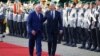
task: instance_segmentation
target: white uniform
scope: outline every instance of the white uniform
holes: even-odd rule
[[[92,28],[93,30],[95,28],[95,24],[96,20],[95,15],[93,10],[93,8],[91,13],[91,9],[89,9],[89,20],[91,21],[92,20],[91,30]]]
[[[0,15],[4,14],[3,13],[3,11],[4,7],[0,7]]]
[[[29,14],[25,13],[24,16],[24,20],[23,18],[24,22],[26,22]]]
[[[66,9],[63,9],[63,27],[67,27],[67,20]]]
[[[88,19],[89,17],[89,9],[87,9],[84,14],[84,19],[82,21],[82,28],[89,29],[90,24],[90,20]]]
[[[98,22],[98,27],[100,31],[100,6],[98,6],[97,14],[99,15],[98,20],[99,24]]]
[[[17,21],[17,17],[16,19],[17,14],[13,13],[13,21]]]
[[[13,20],[13,13],[10,11],[6,13],[6,18],[9,20]]]
[[[82,27],[82,21],[84,18],[84,9],[82,8],[81,7],[78,13],[78,18],[77,23],[77,27]]]
[[[19,16],[17,18],[17,22],[22,22],[21,14],[16,15]]]
[[[69,18],[71,9],[72,8],[66,7],[67,8],[63,10],[63,26],[67,28],[69,24],[69,20],[70,16]]]
[[[6,11],[6,15],[5,16],[8,21],[9,19],[9,11]]]
[[[76,28],[76,21],[77,17],[76,10],[75,8],[72,8],[68,21],[70,22],[67,22],[71,25],[69,26],[72,27]]]

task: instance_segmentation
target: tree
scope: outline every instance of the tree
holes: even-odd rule
[[[0,1],[5,2],[7,2],[7,0],[0,0]]]
[[[97,0],[79,0],[82,1],[88,2],[95,1]]]
[[[69,2],[71,0],[61,0],[58,2],[64,3],[65,2]]]

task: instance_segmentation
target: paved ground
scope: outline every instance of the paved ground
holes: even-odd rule
[[[61,44],[58,44],[57,48],[57,52],[56,53],[61,55],[62,56],[100,56],[100,52],[88,51],[89,50],[80,49],[77,47],[73,47],[65,46]],[[28,39],[16,37],[11,36],[7,36],[4,38],[4,42],[5,42],[18,45],[26,47],[28,47]],[[43,51],[47,51],[47,42],[42,42],[42,47]],[[80,46],[79,44],[78,46]]]

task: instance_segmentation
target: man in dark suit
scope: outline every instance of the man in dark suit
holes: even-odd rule
[[[42,33],[42,27],[43,21],[42,23],[43,15],[42,16],[41,11],[42,9],[40,4],[37,4],[35,8],[35,11],[29,14],[27,24],[28,29],[26,30],[28,30],[29,42],[29,52],[30,56],[33,56],[34,48],[36,42],[36,46],[37,56],[41,56],[42,48],[41,47]]]
[[[56,49],[57,45],[57,39],[59,32],[62,33],[62,22],[60,13],[57,11],[56,12],[55,5],[54,3],[50,3],[50,10],[46,11],[45,15],[45,19],[47,19],[47,26],[48,40],[48,52],[49,56],[55,56]],[[59,25],[59,26],[58,27],[58,25]]]

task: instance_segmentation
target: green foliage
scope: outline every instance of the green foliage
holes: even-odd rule
[[[0,1],[5,2],[7,2],[7,0],[0,0]]]
[[[79,0],[81,1],[88,2],[92,2],[97,0]]]

